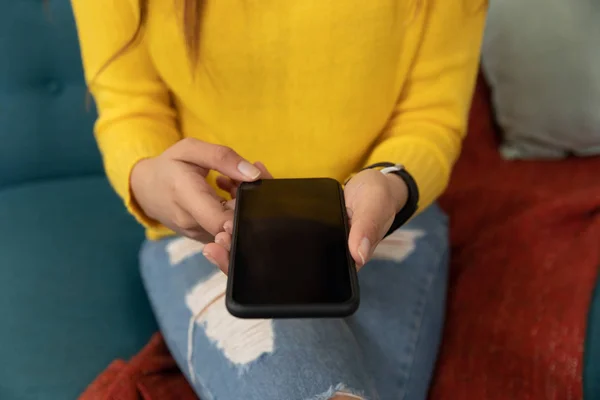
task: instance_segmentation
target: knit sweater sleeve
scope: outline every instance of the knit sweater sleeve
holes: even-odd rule
[[[424,2],[419,17],[424,19],[420,33],[419,46],[404,87],[391,120],[367,160],[366,165],[383,161],[403,164],[415,179],[420,191],[420,209],[425,208],[434,201],[446,188],[453,165],[460,152],[461,143],[466,131],[466,123],[479,63],[480,48],[485,17],[485,5],[482,0],[464,0],[458,1],[433,0]]]
[[[89,89],[95,100],[99,114],[94,131],[102,156],[107,175],[116,192],[122,197],[129,211],[146,227],[157,227],[157,223],[147,218],[135,203],[130,190],[130,173],[136,163],[140,160],[158,155],[181,138],[176,123],[176,112],[172,105],[169,91],[160,78],[149,55],[143,36],[123,53],[112,59],[133,36],[139,23],[140,12],[133,0],[71,0],[76,20],[85,74]]]

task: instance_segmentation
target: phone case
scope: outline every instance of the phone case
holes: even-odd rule
[[[234,266],[235,262],[236,239],[238,230],[237,223],[238,219],[239,208],[237,204],[234,213],[234,222],[230,258],[229,273],[226,292],[226,307],[233,316],[240,318],[333,318],[338,318],[350,316],[358,309],[360,301],[359,287],[356,266],[348,248],[346,247],[346,257],[348,264],[352,296],[347,301],[339,303],[334,303],[295,305],[247,305],[236,302],[233,298],[232,292],[235,270]],[[340,206],[343,214],[346,239],[349,237],[349,226],[345,203],[343,190],[339,182],[335,181],[338,187],[340,194]],[[328,178],[309,178],[312,179],[330,179]],[[238,203],[244,199],[238,198]]]

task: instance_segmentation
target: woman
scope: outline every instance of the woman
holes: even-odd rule
[[[202,399],[424,399],[433,370],[442,328],[448,253],[446,218],[433,203],[446,186],[452,166],[459,153],[476,74],[484,17],[484,0],[449,1],[445,0],[318,1],[232,0],[73,0],[87,79],[100,113],[95,132],[109,179],[131,213],[147,228],[148,239],[141,251],[141,270],[153,308],[171,352]],[[348,319],[251,321],[233,319],[225,310],[222,297],[227,267],[232,219],[231,204],[222,201],[240,182],[272,177],[329,176],[346,183],[345,198],[351,214],[350,251],[359,268],[362,303],[358,312]],[[374,252],[399,212],[405,215],[416,195],[412,182],[419,188],[419,214],[385,244],[385,251]],[[404,165],[407,175],[383,174],[371,165],[382,162]]]

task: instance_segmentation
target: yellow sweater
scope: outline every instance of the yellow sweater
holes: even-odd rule
[[[159,154],[185,136],[230,146],[250,161],[262,161],[275,177],[302,177],[327,176],[342,181],[365,165],[385,161],[403,164],[415,178],[421,193],[421,209],[431,203],[444,191],[453,164],[459,154],[476,75],[485,14],[483,0],[355,0],[333,1],[295,0],[209,0],[203,16],[198,66],[193,72],[186,53],[178,0],[150,0],[148,21],[141,41],[96,77],[98,71],[132,36],[139,20],[138,0],[72,0],[80,39],[85,72],[99,111],[95,133],[110,181],[135,217],[147,227],[148,238],[158,238],[170,232],[145,217],[132,202],[129,187],[129,173],[138,160]]]

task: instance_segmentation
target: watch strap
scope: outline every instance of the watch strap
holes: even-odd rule
[[[418,209],[419,197],[419,191],[416,182],[412,176],[402,165],[389,162],[380,162],[367,167],[364,169],[380,169],[381,172],[385,174],[394,174],[404,181],[408,189],[408,195],[406,203],[396,215],[392,224],[385,236],[389,235],[395,231],[403,225],[415,214]]]

